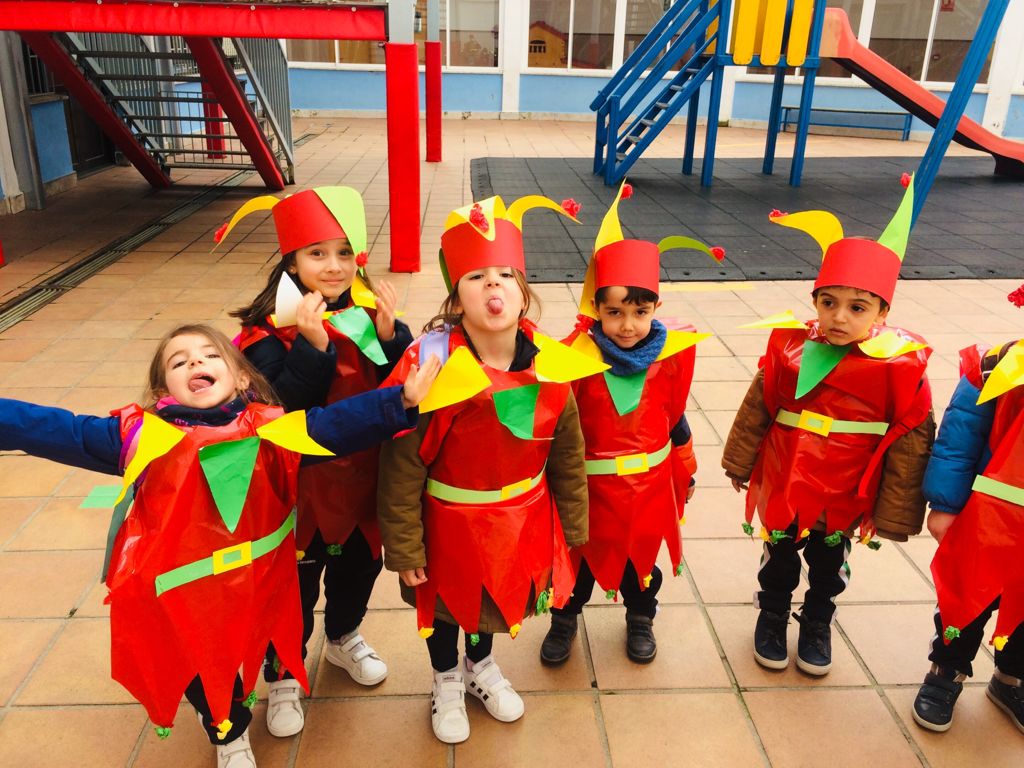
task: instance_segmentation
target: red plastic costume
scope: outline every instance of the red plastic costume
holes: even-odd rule
[[[976,480],[974,491],[943,538],[933,559],[931,568],[938,598],[940,615],[947,627],[961,628],[973,621],[998,597],[1000,602],[992,643],[1004,642],[1024,621],[1024,509],[1020,504],[1000,498],[981,488]],[[992,455],[979,479],[988,478],[1016,489],[1024,487],[1024,387],[1017,386],[998,397],[988,444]],[[972,347],[961,351],[961,373],[980,389],[982,384],[980,364],[985,350]]]
[[[229,531],[217,508],[199,462],[199,449],[211,444],[256,437],[256,429],[282,415],[281,409],[252,403],[231,425],[212,427],[179,427],[186,435],[171,450],[150,461],[129,512],[115,540],[108,579],[111,629],[111,676],[128,689],[158,726],[171,727],[185,688],[199,674],[216,724],[227,719],[235,679],[241,667],[246,691],[253,689],[269,643],[273,643],[283,666],[308,690],[302,655],[302,624],[292,528],[299,454],[261,440],[242,513],[233,532]],[[143,417],[143,410],[134,404],[114,413],[120,417],[122,439],[129,445]]]
[[[570,385],[537,380],[536,364],[521,372],[504,372],[480,365],[492,385],[472,397],[434,412],[418,453],[430,472],[422,503],[428,581],[416,587],[417,620],[421,631],[433,625],[436,600],[439,596],[450,613],[467,633],[477,633],[480,619],[482,592],[485,588],[514,634],[530,599],[553,587],[552,606],[562,607],[568,599],[575,581],[560,521],[544,473],[554,430],[569,397]],[[537,388],[532,440],[517,437],[499,419],[493,394],[522,387]],[[471,491],[530,488],[525,493],[487,503],[461,503],[443,500],[430,493],[432,481]],[[406,351],[388,382],[403,381],[411,365],[417,363],[421,338]],[[454,328],[449,335],[449,352],[468,345],[460,328]],[[532,326],[524,320],[520,328],[532,339]]]
[[[301,551],[308,547],[318,528],[326,544],[344,544],[357,526],[362,532],[375,559],[381,557],[381,538],[376,515],[376,499],[379,446],[368,450],[302,468],[299,474],[298,491],[299,495],[296,545]],[[325,318],[323,324],[337,352],[335,373],[325,402],[330,403],[377,388],[378,383],[376,365],[350,340]],[[238,343],[241,350],[273,334],[290,350],[298,333],[297,325],[278,328],[268,319],[266,325],[244,327]],[[376,310],[364,308],[371,320],[375,322]]]
[[[764,401],[768,414],[778,414],[781,408],[796,415],[806,411],[810,427],[822,425],[820,417],[851,422],[886,422],[885,435],[833,431],[827,434],[774,421],[764,439],[749,484],[746,506],[748,524],[757,513],[767,531],[783,531],[796,521],[799,533],[812,528],[823,515],[827,534],[847,530],[860,519],[862,532],[872,532],[870,520],[880,479],[884,452],[896,439],[925,421],[931,405],[931,392],[923,373],[931,350],[926,348],[882,359],[868,356],[855,344],[821,382],[798,400],[795,395],[804,344],[808,339],[825,342],[815,320],[805,329],[778,328],[773,330],[761,366],[764,371]],[[899,328],[874,326],[871,337],[887,330],[916,343],[923,339]]]
[[[586,461],[611,460],[617,463],[617,472],[606,474],[588,473],[589,511],[589,541],[570,553],[576,568],[584,557],[603,591],[619,589],[627,560],[632,562],[641,581],[652,572],[662,541],[667,545],[674,572],[682,560],[680,525],[691,473],[671,448],[670,431],[682,417],[693,376],[696,346],[692,346],[654,363],[648,368],[638,407],[623,416],[618,413],[603,373],[572,382],[586,445]],[[654,455],[668,447],[669,456],[645,470],[629,457],[638,454]],[[563,342],[571,345],[577,332]]]

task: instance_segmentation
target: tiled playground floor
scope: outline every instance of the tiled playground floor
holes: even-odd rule
[[[429,725],[430,666],[411,611],[401,603],[394,574],[380,576],[363,631],[392,669],[389,679],[373,690],[360,688],[323,660],[319,638],[308,656],[312,686],[304,734],[280,741],[266,734],[261,703],[251,732],[260,768],[287,766],[617,766],[816,766],[834,763],[874,766],[1020,766],[1024,738],[983,695],[993,662],[984,648],[950,733],[939,736],[922,731],[910,720],[910,705],[925,668],[934,597],[927,567],[935,545],[925,536],[873,552],[857,545],[851,559],[853,577],[834,626],[834,670],[824,679],[811,679],[792,669],[772,675],[755,666],[750,645],[755,610],[750,605],[760,547],[740,532],[741,504],[718,468],[722,443],[763,348],[766,332],[737,330],[738,325],[788,308],[807,315],[807,282],[734,282],[667,285],[662,314],[686,319],[716,335],[700,345],[689,413],[698,446],[698,488],[684,527],[687,573],[667,583],[655,627],[661,650],[655,663],[639,668],[625,659],[623,609],[598,598],[588,609],[571,661],[557,671],[540,667],[536,658],[547,620],[530,620],[516,640],[497,639],[498,661],[526,701],[527,715],[516,724],[498,724],[470,700],[471,738],[453,749],[434,740]],[[79,510],[80,500],[105,477],[6,453],[0,461],[0,766],[213,767],[213,752],[184,705],[170,740],[157,741],[143,711],[109,676],[109,635],[98,577],[108,520],[105,510]],[[208,320],[233,333],[227,311],[254,295],[274,254],[271,225],[246,222],[225,249],[211,255],[212,233],[244,199],[263,190],[250,179],[0,335],[0,394],[100,414],[138,397],[155,339],[181,321]],[[199,187],[153,194],[131,168],[91,176],[44,211],[0,218],[0,238],[9,264],[0,271],[0,301],[180,203]],[[423,273],[393,276],[410,324],[416,328],[436,310],[443,292],[434,258],[445,213],[470,200],[469,161],[475,157],[586,156],[592,147],[589,123],[447,121],[444,164],[423,166]],[[955,382],[957,349],[975,342],[1018,338],[1024,317],[1004,300],[1011,281],[908,281],[899,290],[891,320],[924,334],[935,348],[930,369],[938,410],[945,406]],[[300,120],[295,134],[319,134],[298,150],[301,185],[348,184],[364,191],[372,235],[371,265],[382,275],[389,251],[387,172],[381,120]],[[808,157],[907,155],[923,151],[923,144],[812,137]],[[579,285],[540,285],[545,329],[566,332],[575,316]],[[721,133],[722,156],[758,157],[764,134],[732,128]],[[658,143],[667,158],[683,145],[681,134]],[[184,181],[208,182],[208,173]]]

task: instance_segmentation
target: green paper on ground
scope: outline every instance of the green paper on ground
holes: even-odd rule
[[[803,347],[795,395],[797,399],[803,397],[822,381],[839,363],[849,351],[849,345],[841,346],[835,346],[810,340],[806,340]]]
[[[238,524],[247,495],[253,472],[261,439],[257,437],[248,437],[243,439],[212,444],[199,448],[199,461],[219,513],[229,531],[234,532]]]
[[[608,389],[618,414],[623,416],[635,410],[639,404],[648,370],[644,370],[625,376],[616,376],[605,370],[603,375]]]
[[[122,488],[122,485],[113,485],[109,486],[95,486],[80,504],[79,508],[86,509],[113,508]]]
[[[363,307],[355,306],[331,316],[329,322],[341,333],[354,342],[364,355],[377,365],[385,365],[387,360],[376,334],[376,330],[373,322]]]
[[[529,440],[534,439],[534,429],[536,405],[540,384],[531,384],[516,388],[494,392],[492,396],[499,421],[514,435],[520,439]]]

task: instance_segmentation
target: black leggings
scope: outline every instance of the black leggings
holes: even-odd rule
[[[641,590],[637,572],[631,561],[627,561],[619,588],[627,613],[645,616],[654,619],[658,603],[656,597],[663,581],[661,570],[656,566],[652,569],[650,586]],[[579,615],[591,596],[596,581],[585,559],[582,558],[571,597],[563,609],[552,608],[551,613],[557,615]]]
[[[212,745],[224,745],[232,742],[241,736],[247,729],[252,719],[252,711],[243,704],[246,696],[243,690],[241,678],[236,675],[232,696],[232,701],[228,719],[232,722],[232,726],[223,739],[218,738],[218,729],[212,721],[211,711],[207,701],[200,677],[196,676],[185,690],[185,697],[200,715],[202,725]]]
[[[943,637],[944,625],[937,608],[934,614],[936,633],[932,640],[929,660],[943,668],[955,670],[968,676],[973,676],[973,662],[982,642],[986,624],[999,605],[999,598],[967,626],[960,629],[960,635],[946,644]],[[995,667],[1007,675],[1018,678],[1024,678],[1024,624],[1014,630],[1002,650],[995,650]]]
[[[791,606],[792,594],[799,584],[800,574],[800,551],[807,564],[809,588],[806,593],[803,605],[803,614],[811,619],[829,622],[835,611],[834,599],[845,590],[850,578],[850,571],[846,561],[851,547],[851,541],[845,536],[835,545],[828,545],[824,532],[812,530],[807,537],[795,542],[798,528],[794,524],[786,532],[787,536],[774,544],[765,542],[758,578],[761,588],[757,595],[757,604],[760,609],[787,615]]]
[[[436,618],[433,624],[434,632],[426,641],[432,668],[437,672],[449,671],[458,665],[458,644],[459,626]],[[477,645],[473,645],[469,634],[465,634],[465,649],[466,657],[474,663],[482,660],[491,654],[494,634],[479,632]]]

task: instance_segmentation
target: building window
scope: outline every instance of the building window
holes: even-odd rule
[[[56,93],[54,76],[32,49],[22,42],[22,46],[27,86],[27,92],[29,96],[50,96]]]
[[[613,61],[616,0],[530,0],[528,67],[580,69],[612,69]]]

